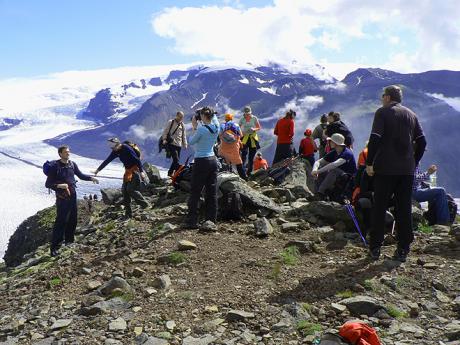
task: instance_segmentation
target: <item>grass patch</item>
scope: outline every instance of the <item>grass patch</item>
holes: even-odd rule
[[[366,279],[363,284],[366,290],[368,290],[373,291],[375,288],[374,283],[375,282],[370,279]]]
[[[299,332],[304,336],[313,335],[317,332],[321,332],[322,328],[320,324],[312,323],[306,320],[301,320],[297,322],[296,328],[298,332]]]
[[[164,227],[164,224],[160,224],[156,226],[148,232],[148,236],[150,240],[153,240],[155,236],[156,235],[162,232]]]
[[[281,264],[280,262],[276,262],[273,267],[271,272],[269,276],[271,279],[278,280],[280,278],[282,265]]]
[[[116,290],[114,291],[113,291],[110,298],[114,298],[118,297],[124,301],[127,302],[133,301],[134,297],[133,293],[129,293],[121,291]]]
[[[427,224],[426,221],[423,221],[423,222],[419,224],[417,230],[422,233],[426,234],[430,234],[434,232],[433,231],[432,227]]]
[[[303,310],[307,312],[311,312],[313,308],[313,306],[311,304],[307,303],[301,303],[301,306]]]
[[[341,291],[336,294],[337,297],[342,298],[349,298],[353,297],[353,293],[352,291],[348,289],[348,290]]]
[[[399,318],[403,318],[408,317],[408,316],[407,312],[403,311],[394,305],[390,304],[386,306],[387,313],[392,317],[397,319]]]
[[[44,228],[53,228],[56,217],[56,207],[54,206],[46,209],[42,210],[37,213],[38,219],[38,223],[39,227]]]
[[[63,284],[63,280],[59,277],[54,277],[49,281],[49,285],[52,289],[53,288],[57,286],[59,286]]]
[[[194,299],[195,297],[195,296],[193,291],[181,291],[176,293],[177,297],[183,299],[187,301],[190,301]]]
[[[181,263],[185,262],[187,258],[186,255],[180,252],[171,252],[167,257],[168,264],[169,263],[175,265],[181,264]]]
[[[134,219],[129,219],[126,225],[127,228],[132,228],[136,227],[137,223],[136,222]]]
[[[395,283],[397,288],[402,288],[406,287],[406,288],[411,286],[411,282],[410,278],[400,276],[395,278]]]
[[[300,252],[296,246],[292,246],[285,248],[280,254],[280,256],[284,264],[291,266],[293,266],[297,264],[299,260],[300,256]]]
[[[116,226],[115,222],[112,221],[108,223],[102,228],[102,231],[107,232],[109,232],[115,229],[116,227]]]

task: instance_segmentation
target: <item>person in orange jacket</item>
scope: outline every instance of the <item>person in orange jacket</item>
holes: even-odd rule
[[[268,164],[266,160],[264,159],[263,158],[261,152],[256,153],[256,157],[253,164],[253,170],[254,172],[260,169],[268,170]]]

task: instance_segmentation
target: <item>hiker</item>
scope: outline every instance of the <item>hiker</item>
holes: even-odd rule
[[[424,172],[420,172],[418,165],[416,168],[413,189],[413,199],[419,202],[427,202],[434,207],[435,211],[436,224],[445,225],[450,225],[450,216],[449,212],[447,194],[444,188],[438,187],[431,187],[423,182],[429,181],[431,175],[437,171],[437,165],[432,165]]]
[[[323,158],[326,153],[326,149],[327,141],[324,132],[327,126],[327,121],[328,121],[326,113],[320,116],[320,124],[315,127],[312,134],[312,138],[319,141],[319,145],[318,149],[319,153],[319,158]]]
[[[215,223],[217,219],[217,177],[218,167],[213,148],[218,136],[219,130],[219,123],[213,109],[209,107],[203,107],[200,112],[201,121],[195,115],[192,119],[192,125],[193,135],[189,140],[189,144],[194,146],[195,151],[191,182],[191,193],[188,202],[188,213],[184,227],[188,229],[198,229],[199,211],[198,207],[203,187],[205,191],[205,195],[206,221],[211,221]]]
[[[312,133],[311,129],[307,128],[304,133],[305,138],[302,139],[299,146],[299,155],[310,163],[310,166],[313,167],[315,160],[314,153],[318,151],[318,148],[315,142],[312,137]]]
[[[356,162],[353,153],[345,144],[345,140],[344,136],[338,133],[334,133],[331,137],[327,139],[332,150],[322,158],[314,163],[312,171],[312,176],[318,180],[317,199],[322,200],[327,200],[327,195],[325,194],[333,188],[338,178],[346,174],[350,176],[354,176],[356,172]]]
[[[246,166],[246,175],[248,176],[252,173],[254,157],[258,149],[260,149],[259,138],[257,133],[261,128],[258,118],[252,114],[251,106],[245,106],[243,110],[244,114],[239,123],[243,136],[242,140],[243,147],[241,152],[242,162],[243,166]]]
[[[413,239],[412,216],[412,192],[415,168],[423,156],[426,145],[426,140],[421,126],[415,113],[408,108],[401,105],[402,99],[402,89],[394,84],[385,88],[382,97],[382,106],[376,112],[374,118],[368,146],[368,156],[366,162],[366,170],[368,175],[373,177],[374,199],[369,255],[374,260],[378,260],[380,256],[380,249],[384,240],[384,223],[385,213],[390,197],[394,195],[398,247],[393,256],[395,260],[405,262]]]
[[[172,162],[167,174],[170,178],[178,168],[180,164],[179,163],[181,148],[187,149],[187,143],[185,126],[183,122],[184,114],[182,111],[178,111],[174,119],[169,120],[164,128],[162,135],[163,144],[166,148],[167,158],[171,157]]]
[[[236,166],[237,171],[239,175],[242,179],[247,180],[247,176],[243,167],[242,160],[240,154],[242,132],[238,124],[234,123],[232,114],[225,114],[225,123],[220,126],[219,136],[220,142],[218,152],[219,157],[223,157],[227,164]]]
[[[268,170],[268,163],[264,158],[263,160],[262,154],[261,152],[257,152],[256,157],[254,161],[253,170],[254,172],[261,169],[266,170]]]
[[[123,163],[125,170],[122,187],[123,201],[125,212],[124,219],[132,218],[131,198],[133,198],[138,205],[143,209],[150,207],[149,202],[144,197],[139,190],[141,179],[145,180],[146,176],[140,160],[140,153],[136,153],[133,147],[127,143],[121,143],[118,138],[114,137],[107,140],[111,150],[110,154],[95,171],[95,176],[110,163],[117,158]]]
[[[70,161],[70,148],[67,146],[62,146],[57,149],[61,160],[54,161],[50,166],[47,179],[45,184],[46,188],[54,190],[56,195],[56,217],[53,229],[50,250],[51,257],[57,256],[59,247],[63,240],[66,246],[71,245],[74,241],[74,236],[77,223],[77,199],[75,175],[82,180],[91,181],[96,184],[99,183],[98,179],[82,173],[75,162]]]
[[[353,135],[349,129],[343,121],[341,121],[341,113],[330,111],[327,117],[328,123],[324,133],[326,137],[331,137],[334,133],[338,133],[344,136],[345,140],[345,145],[349,148],[351,148],[354,141]]]
[[[296,112],[290,109],[288,110],[283,118],[279,119],[274,128],[274,133],[277,137],[277,144],[273,161],[272,166],[279,162],[294,155],[293,140],[294,135],[295,131],[295,126],[294,119],[296,116]]]

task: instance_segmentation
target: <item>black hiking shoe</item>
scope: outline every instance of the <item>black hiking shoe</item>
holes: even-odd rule
[[[183,229],[193,230],[195,229],[199,229],[199,225],[195,223],[184,223],[182,226]]]
[[[379,259],[380,257],[380,247],[376,247],[369,250],[369,257],[373,260],[375,261]]]
[[[406,250],[401,248],[397,248],[394,253],[392,258],[397,261],[404,262],[406,262],[408,253],[409,253],[409,250]]]
[[[54,249],[50,249],[50,256],[53,257],[57,257],[59,254],[58,250],[53,248]]]

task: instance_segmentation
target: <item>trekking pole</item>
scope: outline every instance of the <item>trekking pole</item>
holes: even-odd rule
[[[354,211],[352,205],[351,205],[349,200],[345,200],[345,206],[361,238],[365,246],[368,246],[368,244],[361,231]]]

